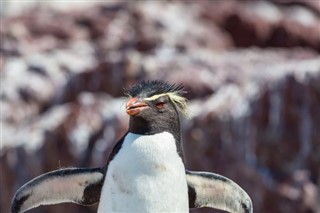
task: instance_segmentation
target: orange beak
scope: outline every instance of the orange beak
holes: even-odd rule
[[[141,101],[140,102],[138,98],[130,98],[127,102],[126,107],[126,111],[128,115],[133,116],[139,114],[141,110],[148,106],[145,102]]]

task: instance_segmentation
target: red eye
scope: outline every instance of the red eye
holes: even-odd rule
[[[162,102],[160,102],[156,104],[156,107],[159,109],[163,109],[164,107],[164,103]]]

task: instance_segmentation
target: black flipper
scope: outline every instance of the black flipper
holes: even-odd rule
[[[68,168],[54,171],[44,174],[35,178],[24,185],[15,193],[12,203],[11,209],[11,213],[21,213],[41,205],[46,205],[69,202],[85,205],[90,205],[99,201],[104,177],[104,172],[103,168],[86,169],[84,168]]]
[[[217,174],[205,172],[196,172],[186,171],[186,175],[189,193],[189,208],[196,208],[207,207],[214,208],[222,210],[233,213],[253,213],[252,201],[246,192],[238,185],[229,179],[223,176]]]

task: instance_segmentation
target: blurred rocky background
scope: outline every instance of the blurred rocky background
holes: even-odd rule
[[[190,102],[189,117],[182,119],[185,155],[187,159],[187,169],[216,172],[233,179],[248,192],[254,202],[254,213],[320,213],[320,0],[222,1],[108,1],[97,3],[39,1],[21,2],[3,1],[1,7],[1,48],[0,52],[1,76],[1,149],[0,153],[1,177],[0,212],[8,213],[13,193],[25,182],[45,172],[65,167],[95,167],[104,165],[115,142],[126,132],[128,119],[124,109],[125,102],[124,89],[137,82],[148,79],[160,79],[185,85]],[[40,213],[70,212],[79,213],[96,212],[97,205],[86,207],[69,204],[62,204],[37,208],[29,212]],[[202,209],[191,212],[223,212],[209,209]]]

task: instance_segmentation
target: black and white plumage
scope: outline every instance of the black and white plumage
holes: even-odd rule
[[[187,100],[182,97],[183,92],[181,86],[158,81],[147,81],[134,86],[128,91],[129,99],[126,105],[126,111],[130,116],[129,128],[127,133],[123,136],[115,146],[105,167],[90,169],[74,168],[58,170],[40,176],[32,180],[23,186],[16,192],[12,204],[12,213],[24,212],[37,206],[67,202],[71,202],[84,205],[89,205],[99,201],[98,213],[115,212],[188,212],[190,208],[212,207],[234,213],[249,213],[253,212],[251,199],[243,189],[231,180],[217,174],[205,172],[194,172],[185,170],[181,141],[179,117],[178,111],[185,113]]]

